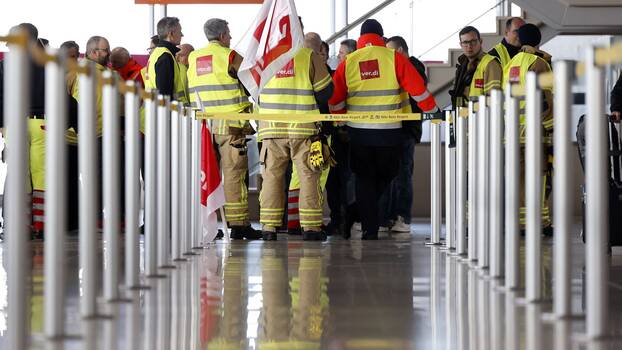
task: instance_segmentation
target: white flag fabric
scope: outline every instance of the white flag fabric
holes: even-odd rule
[[[246,36],[238,46],[236,51],[244,53],[244,58],[238,72],[238,77],[256,101],[261,90],[271,78],[297,54],[304,41],[301,24],[296,11],[294,0],[265,0],[257,17],[247,32]]]

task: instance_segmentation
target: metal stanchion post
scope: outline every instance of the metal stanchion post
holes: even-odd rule
[[[110,71],[105,71],[102,78],[107,81],[103,86],[103,186],[104,220],[104,296],[107,301],[112,301],[119,298],[119,262],[120,258],[119,243],[120,217],[119,193],[121,189],[119,174],[120,169],[119,162],[119,144],[120,138],[118,92],[116,86],[117,81]]]
[[[157,271],[157,196],[157,137],[156,100],[157,92],[152,90],[152,97],[145,100],[145,176],[144,180],[145,184],[145,247],[144,251],[145,257],[145,274],[149,277],[161,277]]]
[[[446,238],[445,244],[447,249],[455,249],[455,207],[456,209],[455,201],[456,197],[455,190],[455,145],[453,143],[455,119],[451,111],[446,111],[445,130],[445,215],[446,224],[445,228],[446,232],[445,236]]]
[[[8,171],[5,203],[12,203],[4,208],[7,212],[5,226],[6,232],[8,263],[8,315],[7,344],[9,349],[25,349],[29,347],[28,332],[29,297],[27,283],[30,279],[30,264],[28,234],[28,226],[25,221],[27,209],[26,180],[28,175],[27,168],[28,153],[27,114],[29,83],[29,75],[27,55],[25,48],[18,45],[10,45],[10,50],[4,62],[4,89],[5,93],[4,114],[7,129],[10,133],[10,152],[7,152],[7,167]]]
[[[467,177],[468,197],[468,205],[467,209],[468,217],[467,231],[468,235],[468,260],[472,262],[478,260],[477,251],[477,241],[478,237],[477,226],[477,185],[478,181],[477,156],[477,123],[478,117],[475,108],[474,102],[470,100],[468,108],[469,112],[468,121],[468,173]]]
[[[181,236],[181,183],[180,179],[181,167],[180,149],[182,145],[180,144],[181,138],[181,121],[184,107],[176,101],[173,101],[171,108],[171,172],[171,249],[173,261],[186,261],[182,257],[182,246],[183,244]]]
[[[515,98],[511,96],[511,85],[507,84],[506,91],[505,140],[505,213],[504,217],[505,221],[505,288],[512,289],[518,288],[519,284],[519,199],[520,194],[519,189],[519,183],[520,173],[519,168],[520,158],[519,135],[519,101]]]
[[[82,65],[88,69],[88,73],[79,75],[78,86],[80,94],[78,107],[79,143],[78,151],[79,157],[80,188],[79,199],[80,203],[79,212],[79,254],[81,275],[81,313],[83,317],[95,317],[97,313],[96,305],[98,260],[97,243],[97,234],[98,199],[97,167],[98,159],[96,125],[97,120],[95,87],[96,81],[94,62],[84,61]]]
[[[526,221],[526,253],[525,270],[526,302],[540,301],[541,297],[541,233],[542,163],[542,116],[541,93],[537,86],[537,76],[535,72],[528,72],[526,76],[526,136],[525,159],[525,171]]]
[[[192,150],[192,122],[191,115],[192,113],[190,109],[186,109],[186,113],[184,116],[182,126],[182,176],[181,174],[182,179],[183,195],[182,199],[183,217],[182,221],[183,237],[183,249],[184,255],[193,255],[192,248],[193,247],[192,240],[192,218],[191,214],[192,210],[192,196],[191,187],[192,183],[191,176],[192,166],[191,168]]]
[[[45,80],[46,140],[45,217],[46,238],[44,244],[44,253],[45,285],[44,290],[45,312],[45,333],[47,337],[53,338],[61,337],[64,333],[65,305],[65,280],[66,270],[65,265],[66,219],[67,215],[66,176],[67,151],[65,141],[66,117],[65,70],[61,67],[65,60],[61,58],[61,62],[52,61],[47,63],[45,67]]]
[[[466,127],[467,119],[461,116],[459,112],[456,115],[456,203],[456,237],[457,241],[456,248],[456,254],[462,256],[466,255],[467,251],[466,243],[467,223],[466,219],[467,199],[467,138]]]
[[[554,163],[555,174],[554,179],[554,226],[555,230],[554,239],[554,256],[555,260],[554,267],[554,314],[559,317],[566,317],[571,315],[571,289],[570,254],[570,234],[572,227],[571,217],[572,213],[572,201],[571,196],[572,190],[572,170],[570,165],[571,157],[571,110],[572,100],[570,80],[574,65],[568,61],[557,61],[554,66],[555,76],[555,102],[554,106],[555,118],[554,148],[555,152]]]
[[[125,201],[125,279],[127,288],[141,288],[139,279],[140,269],[139,230],[140,197],[139,132],[139,97],[137,93],[136,86],[133,81],[128,81],[126,84],[128,90],[125,95]]]
[[[196,116],[193,112],[192,123],[192,132],[191,183],[191,203],[192,243],[192,249],[202,249],[201,242],[202,231],[200,219],[201,215],[200,190],[201,182],[201,169],[200,165],[201,159],[201,126],[202,122],[196,118]]]
[[[490,188],[489,199],[489,225],[490,247],[489,251],[490,257],[490,276],[494,278],[499,278],[503,276],[503,200],[503,189],[504,185],[503,180],[503,95],[501,90],[496,89],[491,91],[490,123],[490,151],[489,184]]]
[[[475,228],[479,234],[478,245],[478,267],[486,270],[489,266],[489,229],[488,225],[489,209],[489,157],[489,144],[490,134],[489,136],[490,124],[486,96],[479,96],[477,126],[478,130],[477,147],[477,164],[478,168],[477,177],[477,222]]]
[[[609,298],[607,253],[609,230],[608,184],[608,173],[607,120],[604,109],[605,104],[604,77],[602,69],[594,65],[594,48],[589,48],[586,53],[586,96],[588,109],[586,127],[586,199],[586,324],[587,337],[592,338],[604,337],[609,334],[608,319]]]
[[[157,167],[158,171],[157,182],[157,211],[158,215],[157,219],[158,253],[158,268],[175,268],[170,263],[170,243],[171,223],[170,217],[171,211],[171,170],[170,125],[170,101],[169,97],[160,95],[158,98],[157,117],[158,130],[157,131],[157,148],[158,160]]]
[[[431,241],[426,245],[435,246],[441,245],[440,241],[441,221],[442,212],[441,195],[442,188],[441,183],[441,124],[436,121],[432,121],[430,125],[431,139]]]

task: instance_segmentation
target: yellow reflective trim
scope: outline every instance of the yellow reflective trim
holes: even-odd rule
[[[332,83],[332,79],[330,75],[327,75],[327,76],[318,82],[314,84],[313,85],[313,89],[316,91],[320,91],[330,84],[331,81]]]

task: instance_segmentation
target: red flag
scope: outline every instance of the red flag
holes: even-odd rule
[[[240,67],[238,74],[239,79],[256,100],[261,90],[270,79],[297,54],[298,50],[303,47],[303,35],[301,25],[295,7],[294,0],[265,0],[257,17],[248,31],[244,41],[239,46],[240,52],[244,52],[244,59]]]
[[[203,242],[206,243],[213,241],[217,234],[218,228],[217,215],[216,211],[221,207],[225,205],[225,199],[224,188],[212,142],[212,136],[209,129],[203,120],[201,134],[201,195],[202,216],[203,238]]]

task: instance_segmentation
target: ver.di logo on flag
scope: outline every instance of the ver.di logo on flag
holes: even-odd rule
[[[376,60],[372,60],[359,62],[359,68],[360,72],[361,80],[365,80],[378,78],[380,77],[379,66],[378,60],[374,59]]]

